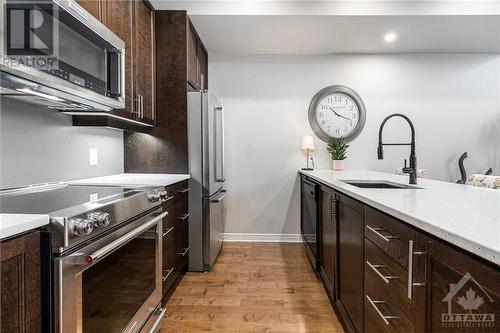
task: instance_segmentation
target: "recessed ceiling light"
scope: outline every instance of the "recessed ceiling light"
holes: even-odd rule
[[[388,33],[386,34],[385,34],[384,38],[385,42],[391,43],[393,42],[397,39],[397,35],[394,33]]]

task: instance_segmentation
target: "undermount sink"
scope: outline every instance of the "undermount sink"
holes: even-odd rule
[[[421,188],[411,185],[401,184],[393,182],[388,181],[366,180],[340,180],[343,182],[347,184],[355,186],[361,188],[386,189],[419,189]]]

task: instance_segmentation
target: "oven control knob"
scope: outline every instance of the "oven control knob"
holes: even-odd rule
[[[156,202],[160,201],[160,195],[159,191],[148,192],[148,200],[153,203]]]
[[[167,191],[165,190],[161,190],[160,192],[160,196],[162,200],[166,199],[168,195]]]
[[[98,228],[100,227],[104,227],[110,224],[110,215],[109,213],[101,212],[92,212],[87,215],[88,219],[93,222],[94,226],[94,227]]]
[[[98,220],[98,224],[103,227],[109,225],[111,221],[110,220],[110,214],[108,213],[103,212],[99,214]]]
[[[94,223],[91,220],[87,219],[74,219],[73,222],[73,234],[80,236],[84,235],[88,235],[92,232],[94,227]]]

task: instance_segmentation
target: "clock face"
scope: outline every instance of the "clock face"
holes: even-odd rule
[[[358,105],[349,95],[340,92],[336,92],[327,95],[321,99],[316,106],[315,113],[316,121],[322,131],[330,137],[346,137],[352,134],[358,126],[360,119],[360,111]]]
[[[314,133],[323,141],[328,142],[334,137],[342,137],[346,142],[350,142],[360,134],[364,127],[366,119],[366,110],[363,102],[360,96],[352,89],[341,85],[333,85],[324,88],[317,93],[311,101],[308,113],[309,122]]]

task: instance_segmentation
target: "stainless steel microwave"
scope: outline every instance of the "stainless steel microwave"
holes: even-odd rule
[[[5,24],[0,48],[1,94],[11,98],[20,99],[52,108],[65,111],[77,110],[82,111],[106,111],[125,108],[125,43],[104,25],[73,0],[6,0],[1,9]]]

